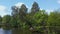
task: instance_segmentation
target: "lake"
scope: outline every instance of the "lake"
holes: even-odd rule
[[[32,34],[32,32],[26,29],[16,28],[14,28],[10,30],[11,29],[6,29],[0,28],[0,34]],[[38,33],[33,33],[36,34]],[[39,34],[40,34],[40,33],[39,32]]]
[[[12,34],[12,31],[10,30],[5,30],[2,28],[0,28],[0,34]]]
[[[12,30],[0,28],[0,34],[20,34],[21,32],[20,33],[21,30],[17,28],[10,29]]]
[[[31,32],[27,31],[29,30],[25,31],[19,28],[15,28],[11,29],[12,30],[0,28],[0,34],[27,34]]]

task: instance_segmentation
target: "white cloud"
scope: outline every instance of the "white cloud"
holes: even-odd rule
[[[51,12],[55,11],[51,9],[47,9],[45,10],[49,15],[50,13]],[[40,10],[44,10],[45,9],[40,8]]]
[[[21,2],[19,2],[14,5],[19,8],[20,8],[22,4],[25,4]],[[29,8],[27,4],[26,6],[28,8]]]
[[[22,4],[23,4],[25,3],[18,2],[18,3],[14,5],[19,8],[20,8]]]
[[[6,7],[2,5],[0,5],[0,11],[5,11],[6,9]]]
[[[49,9],[51,10],[47,9],[46,11],[49,15],[51,11],[52,13],[54,10]]]
[[[0,5],[0,16],[3,16],[7,14],[6,12],[7,8],[6,6],[2,5]]]
[[[57,3],[60,4],[60,0],[58,0]]]
[[[43,10],[41,7],[40,10]]]

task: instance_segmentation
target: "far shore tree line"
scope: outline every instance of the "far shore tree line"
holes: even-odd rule
[[[60,34],[60,11],[58,10],[51,12],[49,13],[51,14],[46,13],[46,11],[44,10],[40,10],[40,8],[37,2],[34,2],[31,9],[30,8],[30,12],[28,14],[28,9],[25,4],[22,4],[20,8],[19,8],[15,6],[13,6],[11,7],[12,11],[11,15],[6,15],[2,17],[0,15],[0,27],[4,27],[2,28],[6,27],[11,28],[9,27],[14,28],[20,28],[24,30],[25,28],[25,31],[28,30],[32,32],[38,32],[44,34]]]

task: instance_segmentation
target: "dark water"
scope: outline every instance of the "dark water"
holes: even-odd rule
[[[6,29],[0,28],[0,34],[29,34],[27,33],[31,34],[27,29],[26,31],[19,28],[14,28],[10,30],[11,29]]]
[[[0,34],[20,34],[22,31],[20,29],[16,28],[14,28],[10,30],[11,29],[6,29],[0,28]],[[21,32],[20,33],[20,31],[21,31]]]
[[[12,31],[10,30],[5,30],[2,28],[0,28],[0,34],[12,34]]]
[[[16,28],[10,29],[6,29],[0,28],[0,34],[32,34],[32,32],[26,29]],[[33,33],[36,34],[38,33]],[[39,34],[40,34],[40,33],[39,32]]]

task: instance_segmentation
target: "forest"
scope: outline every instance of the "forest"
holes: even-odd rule
[[[25,4],[22,4],[20,8],[19,8],[15,6],[13,6],[11,7],[12,11],[11,15],[6,15],[2,17],[0,15],[0,28],[9,29],[16,28],[20,28],[22,30],[20,32],[24,34],[60,34],[60,11],[58,10],[54,10],[52,13],[51,11],[49,15],[46,11],[47,10],[41,10],[37,2],[34,2],[32,6],[32,7],[28,13],[28,9]]]

